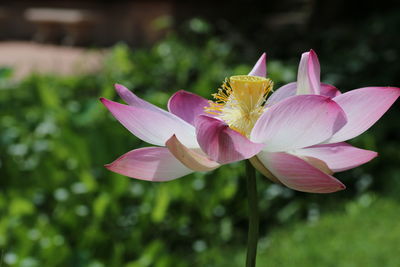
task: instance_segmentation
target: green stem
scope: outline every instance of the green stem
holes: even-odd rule
[[[257,247],[259,231],[259,223],[258,204],[258,200],[256,180],[256,171],[248,159],[246,162],[247,187],[248,201],[249,225],[248,234],[247,255],[246,260],[246,267],[256,267],[256,261]]]

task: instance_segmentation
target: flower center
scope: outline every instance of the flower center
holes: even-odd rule
[[[205,108],[206,112],[214,115],[225,121],[229,126],[231,128],[248,137],[258,118],[260,117],[264,110],[264,104],[268,94],[272,90],[273,82],[269,79],[261,77],[242,75],[238,75],[226,79],[217,93],[213,94],[215,102],[211,101],[209,106]]]

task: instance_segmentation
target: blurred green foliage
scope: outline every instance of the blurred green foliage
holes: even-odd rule
[[[337,266],[350,267],[364,266],[371,267],[383,266],[392,267],[398,266],[400,249],[399,245],[400,227],[398,223],[400,216],[399,210],[400,206],[398,202],[388,198],[378,197],[374,194],[365,194],[352,201],[342,204],[340,210],[305,222],[295,222],[277,230],[260,240],[257,266],[283,266],[287,267],[308,266],[322,266],[333,267]],[[246,256],[244,250],[237,248],[221,252],[225,255],[220,266],[229,266],[238,267],[242,266]]]
[[[107,171],[103,166],[129,150],[145,145],[123,128],[98,101],[99,96],[119,101],[111,85],[116,82],[123,84],[148,101],[164,108],[170,95],[181,88],[208,97],[227,76],[247,73],[259,55],[243,59],[231,44],[216,38],[208,38],[199,44],[184,41],[172,35],[151,48],[131,50],[123,44],[116,45],[107,57],[103,70],[95,75],[81,75],[70,77],[59,77],[43,75],[33,75],[16,84],[10,80],[12,72],[6,68],[0,71],[0,249],[4,264],[11,266],[33,267],[38,266],[121,266],[134,267],[157,266],[224,266],[230,256],[223,252],[232,248],[245,249],[247,226],[246,194],[241,189],[245,184],[242,163],[229,164],[211,173],[198,173],[167,183],[152,183],[134,180]],[[354,140],[352,144],[380,152],[381,157],[364,166],[338,175],[348,186],[349,190],[329,195],[315,195],[296,192],[271,183],[265,178],[259,178],[259,188],[261,223],[261,235],[265,236],[269,230],[302,219],[313,222],[321,214],[340,209],[346,200],[362,197],[370,191],[395,195],[400,189],[399,109],[393,111],[369,132]],[[295,80],[296,65],[270,59],[268,63],[269,75],[277,86]],[[371,218],[362,217],[354,222],[350,219],[347,231],[355,230],[354,224]],[[191,26],[200,31],[208,29],[200,23],[194,21]],[[319,235],[326,235],[322,226],[313,243],[318,244]],[[284,258],[286,248],[277,243],[280,250]],[[326,224],[334,225],[336,219],[327,219]],[[292,243],[290,249],[297,249],[298,243]]]
[[[332,266],[354,267],[359,266],[374,267],[379,266],[394,267],[399,265],[400,245],[399,247],[400,227],[398,221],[400,220],[399,203],[390,199],[380,198],[370,194],[366,194],[356,200],[345,204],[343,212],[331,214],[322,217],[319,221],[297,224],[273,234],[261,243],[261,251],[259,257],[260,266],[266,266],[262,263],[267,263],[271,266],[315,266],[317,262],[319,266]]]

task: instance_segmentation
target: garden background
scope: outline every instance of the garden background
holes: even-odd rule
[[[282,7],[273,0],[269,10],[267,1],[238,1],[207,14],[214,7],[202,5],[202,12],[185,16],[160,39],[150,45],[131,46],[121,41],[108,48],[92,46],[86,47],[89,51],[106,50],[103,63],[97,72],[68,75],[33,73],[15,80],[15,69],[5,66],[0,68],[0,266],[91,266],[161,267],[174,266],[243,266],[247,231],[247,202],[243,162],[228,165],[210,173],[197,173],[166,183],[152,183],[132,179],[107,171],[103,166],[129,150],[146,145],[133,136],[114,119],[97,98],[104,97],[120,101],[113,88],[115,82],[123,84],[148,101],[164,108],[170,95],[177,90],[184,89],[208,98],[228,75],[247,74],[262,52],[267,52],[268,75],[275,83],[275,88],[295,80],[298,63],[301,53],[313,48],[319,56],[322,70],[322,81],[337,86],[342,92],[367,86],[400,86],[400,7],[395,1],[331,2],[316,1],[307,23],[265,26],[265,18]],[[353,145],[378,152],[379,157],[361,167],[335,175],[348,187],[343,191],[326,195],[300,193],[280,186],[259,175],[258,182],[260,217],[260,237],[258,266],[400,266],[400,108],[398,102],[370,130],[349,142]],[[161,20],[160,27],[167,27],[169,20]]]

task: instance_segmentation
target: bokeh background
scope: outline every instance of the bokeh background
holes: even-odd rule
[[[167,183],[154,183],[139,181],[109,172],[103,166],[129,150],[146,145],[132,135],[118,123],[98,101],[99,96],[120,101],[113,90],[113,83],[122,83],[150,102],[165,108],[169,96],[178,89],[185,89],[208,98],[226,77],[237,74],[246,74],[261,54],[267,51],[269,77],[275,81],[275,88],[295,80],[300,54],[312,48],[319,54],[322,70],[322,81],[336,85],[342,92],[366,86],[400,86],[400,6],[397,1],[319,1],[313,0],[243,1],[88,1],[21,1],[16,0],[0,3],[0,266],[91,266],[163,267],[174,266],[244,266],[247,229],[247,203],[243,162],[227,165],[211,173],[198,173]],[[258,181],[260,216],[260,236],[258,266],[400,266],[400,109],[398,101],[369,131],[349,142],[354,145],[379,152],[379,158],[355,169],[335,175],[348,186],[345,191],[327,195],[307,194],[293,191],[272,183],[259,174]]]

